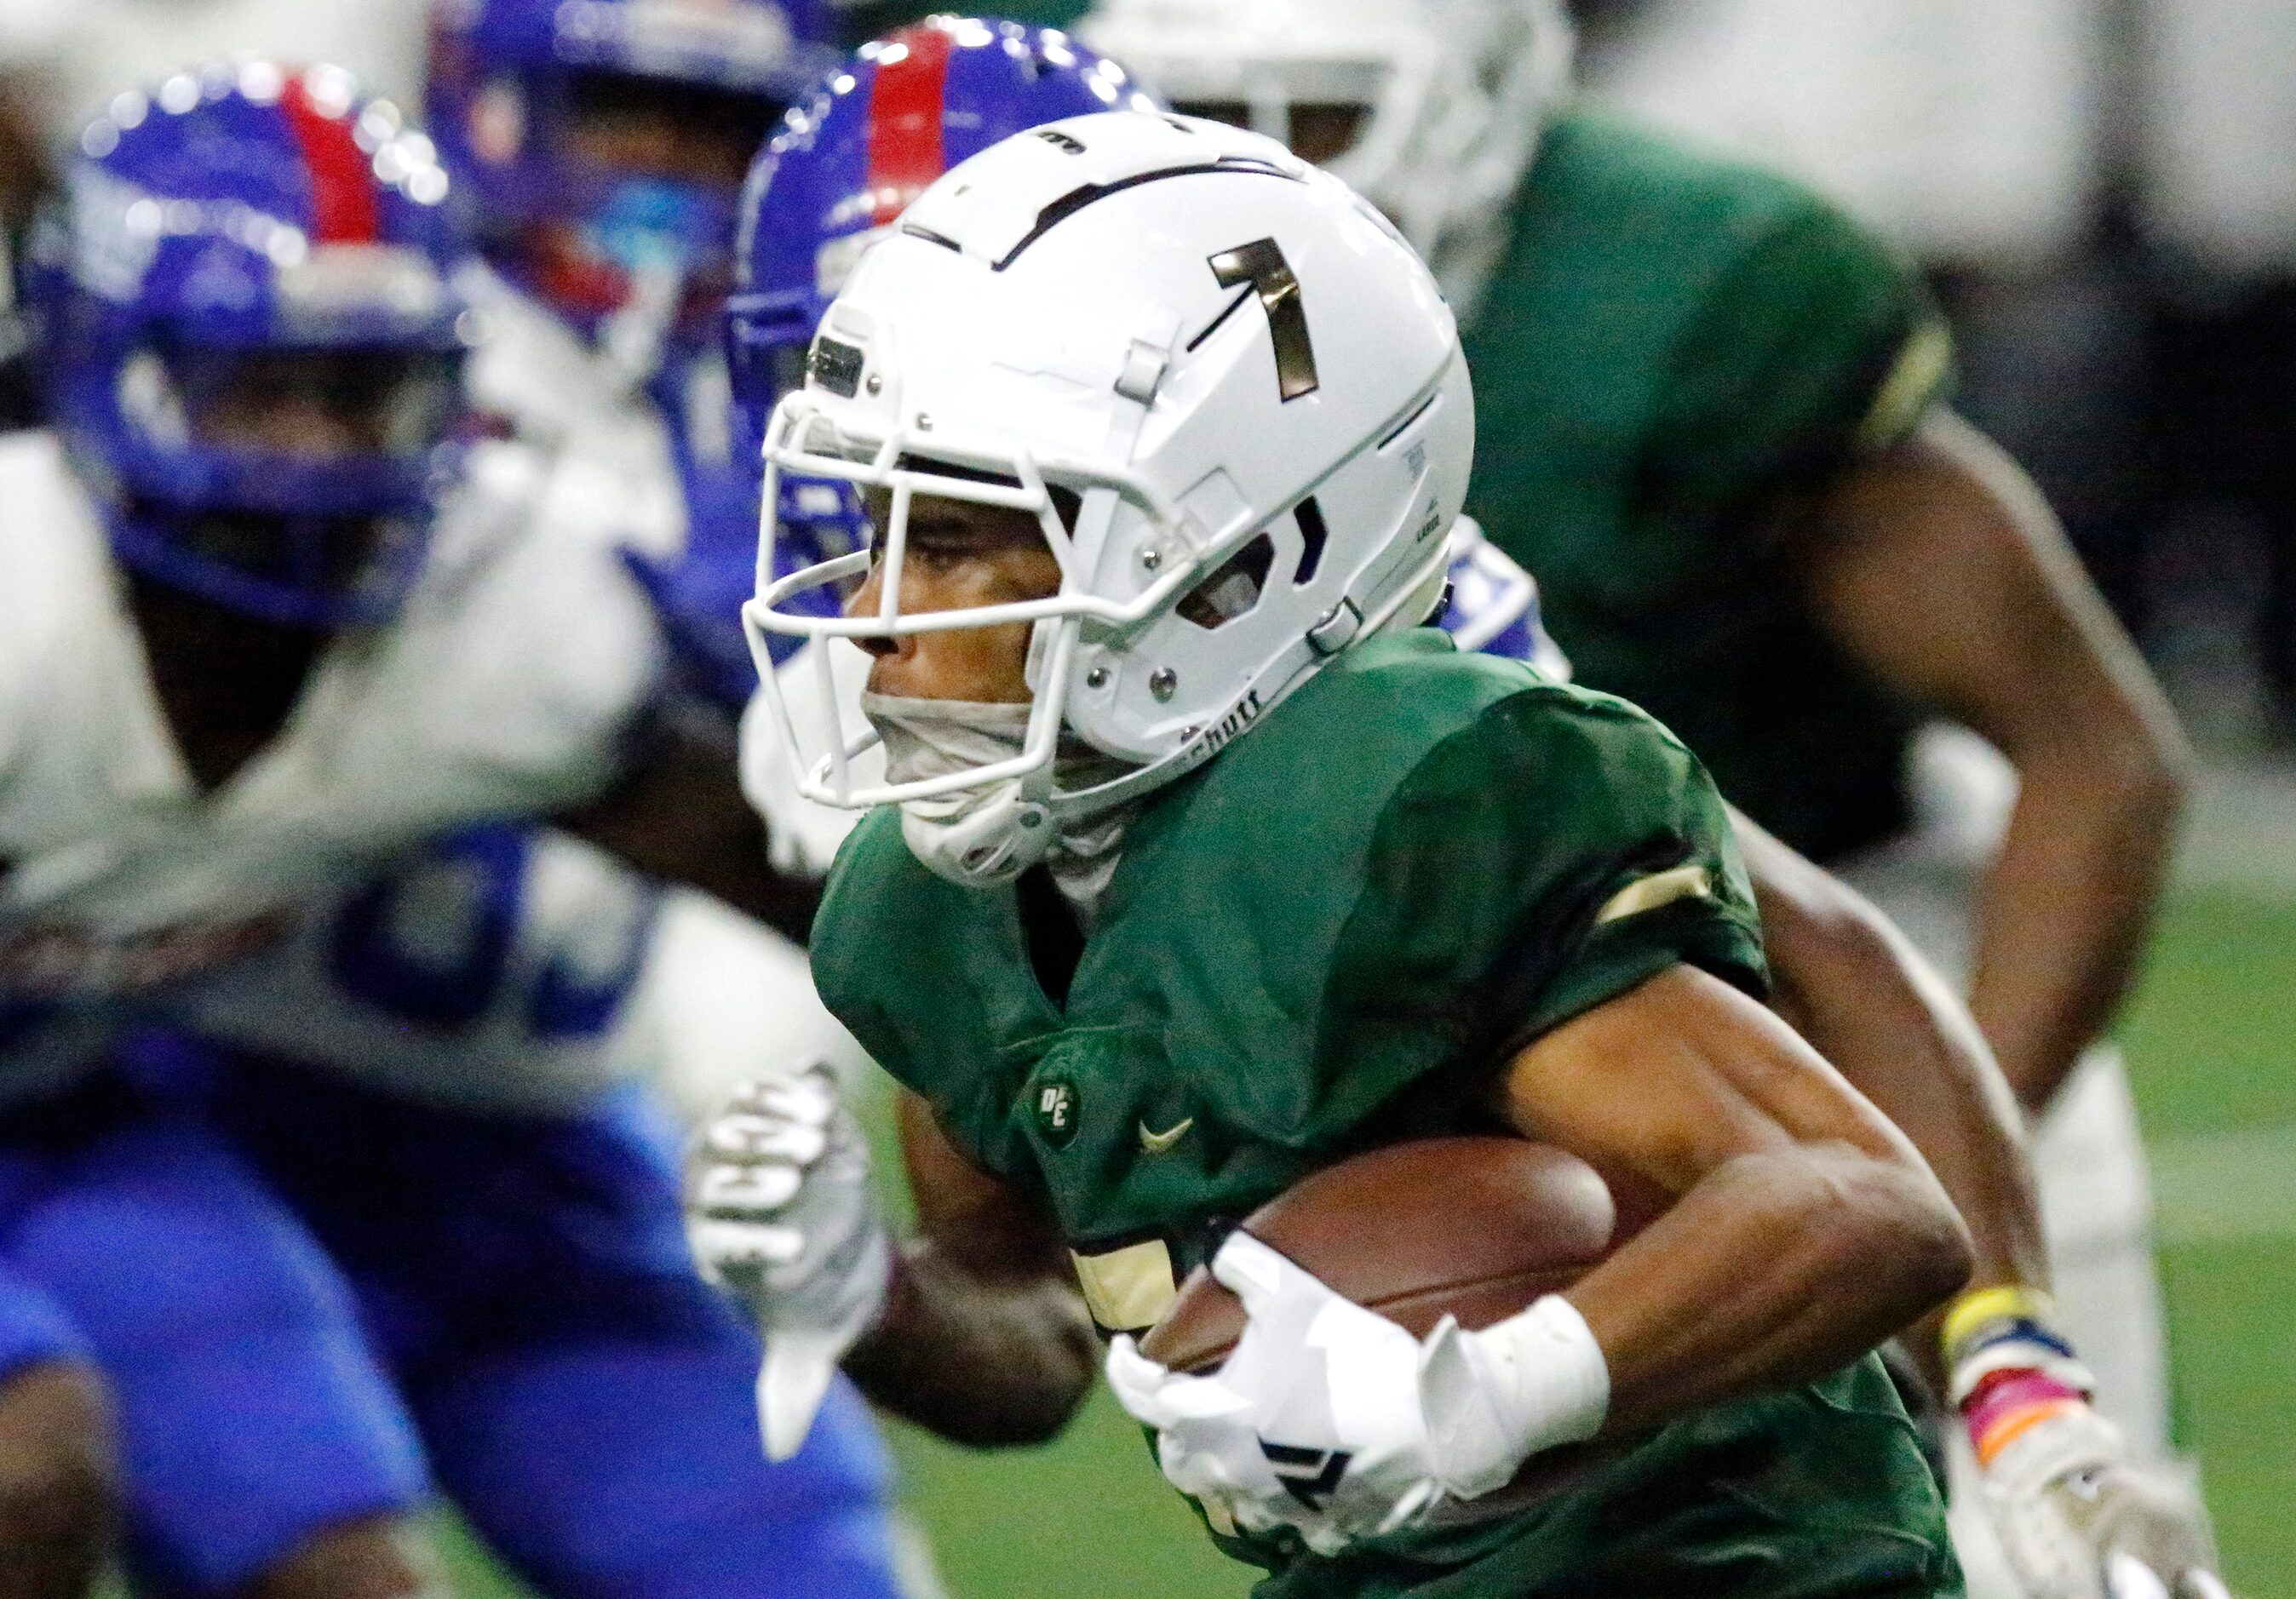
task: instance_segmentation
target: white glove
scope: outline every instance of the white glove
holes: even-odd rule
[[[876,1204],[866,1142],[824,1067],[747,1085],[700,1128],[689,1152],[686,1177],[686,1231],[701,1273],[747,1307],[766,1339],[766,1355],[758,1386],[761,1423],[769,1458],[785,1460],[800,1448],[841,1355],[881,1313],[890,1278],[893,1250]]]
[[[2195,1491],[2172,1471],[2133,1465],[2118,1429],[2092,1409],[2082,1407],[2045,1418],[2007,1444],[1982,1472],[1988,1513],[2010,1562],[2034,1599],[2228,1599],[2216,1571],[2217,1557],[2208,1518]]]
[[[1408,1526],[1445,1496],[1469,1497],[1504,1484],[1534,1450],[1597,1431],[1607,1398],[1607,1374],[1581,1319],[1557,1298],[1483,1333],[1464,1333],[1447,1320],[1422,1347],[1401,1325],[1348,1300],[1259,1240],[1236,1231],[1213,1259],[1212,1275],[1242,1300],[1248,1320],[1242,1337],[1215,1375],[1178,1375],[1140,1355],[1128,1336],[1116,1339],[1107,1359],[1111,1384],[1128,1412],[1158,1431],[1158,1459],[1168,1481],[1203,1505],[1210,1520],[1254,1535],[1291,1528],[1317,1554],[1336,1554],[1354,1540]],[[1553,1348],[1555,1320],[1574,1324],[1584,1347],[1554,1364],[1571,1372],[1563,1384],[1534,1381],[1529,1387],[1547,1398],[1566,1389],[1571,1398],[1526,1422],[1520,1351]],[[1587,1414],[1587,1350],[1600,1378],[1601,1396]]]

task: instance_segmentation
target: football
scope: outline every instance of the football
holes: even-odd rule
[[[1244,1219],[1243,1228],[1318,1276],[1336,1292],[1424,1337],[1447,1312],[1472,1330],[1489,1325],[1574,1283],[1655,1215],[1663,1203],[1655,1192],[1630,1181],[1608,1181],[1590,1165],[1561,1149],[1509,1136],[1458,1136],[1406,1142],[1351,1158],[1307,1177]],[[1223,1361],[1244,1330],[1242,1302],[1201,1267],[1190,1274],[1167,1313],[1142,1340],[1141,1352],[1175,1370],[1204,1373]],[[1514,1513],[1571,1484],[1636,1440],[1609,1439],[1545,1451],[1496,1493],[1438,1506],[1429,1524],[1470,1525]]]
[[[1487,1326],[1570,1284],[1609,1255],[1620,1210],[1603,1177],[1587,1163],[1557,1148],[1508,1136],[1466,1136],[1415,1140],[1359,1154],[1308,1177],[1246,1218],[1242,1228],[1313,1273],[1335,1291],[1423,1336],[1447,1313],[1472,1330]],[[1142,1353],[1177,1371],[1202,1372],[1222,1362],[1244,1328],[1242,1306],[1201,1267],[1185,1279],[1175,1301],[1142,1341]]]

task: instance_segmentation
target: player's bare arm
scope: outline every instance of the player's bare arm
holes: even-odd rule
[[[1950,1202],[1910,1143],[1800,1038],[1758,1003],[1707,973],[1679,966],[1542,1037],[1507,1066],[1496,1096],[1505,1120],[1524,1136],[1561,1145],[1603,1169],[1627,1171],[1677,1197],[1663,1216],[1565,1294],[1586,1318],[1611,1370],[1610,1431],[1631,1431],[1739,1394],[1788,1385],[1837,1368],[1945,1300],[1965,1282],[1971,1266],[1967,1236]]]
[[[54,187],[54,174],[38,130],[39,95],[31,74],[20,69],[0,70],[0,227],[18,227],[29,221],[37,201]]]
[[[922,1099],[904,1090],[898,1105],[902,1147],[917,1213],[916,1234],[902,1246],[882,1315],[846,1357],[845,1369],[874,1402],[955,1442],[979,1447],[1039,1443],[1058,1434],[1088,1392],[1098,1366],[1099,1349],[1056,1228],[1046,1215],[1017,1189],[970,1163],[951,1144]]]
[[[2018,771],[2020,798],[1981,898],[1972,1007],[2028,1111],[2042,1108],[2127,993],[2157,898],[2182,803],[2187,752],[2173,715],[2142,661],[2084,574],[2038,491],[2005,454],[1960,420],[1940,413],[1902,444],[1848,470],[1819,505],[1805,555],[1810,597],[1824,627],[1885,681],[1971,727],[1999,748]]]
[[[1972,1241],[1972,1287],[2018,1283],[2046,1289],[2048,1271],[2021,1119],[2003,1074],[1964,1004],[1896,927],[1860,894],[1742,816],[1732,818],[1761,911],[1773,980],[1772,1004],[1854,1087],[1903,1131],[1923,1156],[1963,1218]],[[1915,1347],[1925,1357],[1935,1353],[1934,1339],[1921,1338]]]
[[[1734,819],[1763,914],[1777,1007],[1922,1150],[1966,1222],[1975,1260],[1970,1287],[1906,1340],[1938,1396],[1967,1431],[1973,1451],[1994,1463],[1993,1521],[2023,1565],[2075,1581],[2093,1550],[2119,1548],[2154,1570],[2182,1571],[2188,1592],[2208,1593],[2212,1562],[2204,1513],[2175,1480],[2131,1463],[2125,1447],[2084,1400],[2090,1381],[2052,1319],[2044,1239],[2015,1103],[1966,1009],[1890,922],[1859,895],[1741,816]]]
[[[819,899],[819,882],[775,871],[756,815],[741,792],[733,748],[718,729],[672,710],[657,717],[638,740],[639,757],[617,783],[595,800],[558,820],[561,826],[660,880],[699,889],[801,941]]]
[[[1986,1453],[1988,1438],[2012,1437],[2019,1416],[2002,1397],[2018,1389],[2058,1411],[2023,1435],[2023,1458],[2003,1447],[1995,1517],[2002,1538],[2027,1563],[2078,1571],[2083,1549],[2120,1547],[2155,1570],[2185,1570],[2188,1592],[2208,1594],[2212,1561],[2204,1513],[2177,1481],[2138,1465],[2081,1398],[2089,1380],[2051,1322],[2044,1237],[2017,1105],[1966,1008],[1889,920],[1855,891],[1742,816],[1733,817],[1761,907],[1774,979],[1773,1003],[1901,1128],[1927,1159],[1967,1224],[1975,1260],[1969,1290],[1922,1324],[1906,1343],[1940,1399],[1958,1414],[1976,1449]]]

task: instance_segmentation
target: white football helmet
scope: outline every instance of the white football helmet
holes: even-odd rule
[[[1385,210],[1427,259],[1464,316],[1472,314],[1483,279],[1504,241],[1507,203],[1534,156],[1542,124],[1570,86],[1575,33],[1560,0],[1099,0],[1077,29],[1096,50],[1122,62],[1181,111],[1236,120],[1289,144],[1297,143],[1302,111],[1359,115],[1350,144],[1325,165]]]
[[[783,743],[800,763],[800,791],[834,805],[919,804],[961,792],[980,798],[962,834],[925,860],[958,882],[1003,882],[1044,855],[1055,836],[1206,761],[1341,651],[1382,627],[1423,621],[1441,594],[1447,531],[1466,490],[1473,439],[1471,390],[1452,315],[1422,262],[1372,206],[1274,141],[1215,122],[1123,111],[1056,122],[1004,141],[954,168],[914,202],[895,233],[867,252],[811,346],[805,386],[782,399],[767,427],[766,541],[745,619]],[[914,781],[865,781],[856,763],[877,739],[851,730],[824,648],[819,685],[827,749],[805,751],[765,637],[875,638],[1022,621],[1033,623],[1027,670],[1034,698],[1020,753]],[[1028,603],[906,613],[899,586],[911,496],[921,494],[1033,512],[1063,575],[1056,594]],[[886,488],[891,507],[874,549],[772,577],[782,472]],[[823,593],[858,578],[882,560],[882,604],[867,616],[824,615]],[[1080,744],[1116,763],[1121,775],[1063,788],[1054,758]]]

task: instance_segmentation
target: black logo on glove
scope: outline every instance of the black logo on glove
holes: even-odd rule
[[[1288,1493],[1312,1512],[1321,1513],[1341,1480],[1352,1456],[1350,1452],[1323,1450],[1275,1443],[1261,1438],[1259,1445]]]

